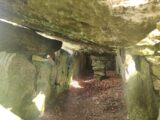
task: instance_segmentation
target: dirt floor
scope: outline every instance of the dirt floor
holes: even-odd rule
[[[92,76],[89,76],[77,81],[74,81],[70,89],[61,95],[56,101],[53,105],[49,106],[41,120],[127,120],[127,114],[126,109],[123,98],[123,89],[121,79],[115,75],[111,75],[109,78],[101,81],[96,80],[92,79]]]

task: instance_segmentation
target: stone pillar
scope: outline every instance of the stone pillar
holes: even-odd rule
[[[106,76],[106,64],[108,59],[105,57],[95,56],[91,56],[92,62],[92,68],[94,72],[94,78],[98,80],[103,79],[101,78]]]
[[[118,52],[118,55],[120,60],[119,60],[121,64],[120,63],[122,77],[124,81],[125,89],[125,93],[128,110],[129,118],[129,120],[155,120],[157,119],[158,111],[158,107],[155,93],[153,88],[152,77],[152,72],[151,67],[147,60],[146,60],[145,56],[141,56],[133,55],[128,53],[124,53],[124,55],[120,54],[122,52]]]

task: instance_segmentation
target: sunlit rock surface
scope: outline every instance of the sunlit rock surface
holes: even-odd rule
[[[149,61],[155,62],[154,61],[155,59],[158,63],[157,59],[158,61],[158,57],[160,54],[160,33],[159,29],[155,29],[149,33],[145,38],[140,41],[135,45],[128,47],[126,47],[126,52],[130,54],[143,56],[147,56],[149,57]],[[157,26],[158,28],[158,23]]]

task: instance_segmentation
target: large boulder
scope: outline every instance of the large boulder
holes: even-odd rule
[[[48,39],[37,34],[34,31],[24,27],[20,26],[17,25],[17,26],[0,21],[0,27],[3,29],[0,29],[0,51],[5,50],[3,51],[14,52],[12,51],[23,54],[27,56],[31,57],[32,54],[45,55],[50,54],[52,50],[54,52],[60,49],[62,45],[62,42],[55,40]]]
[[[119,60],[117,60],[120,67],[120,72],[124,81],[125,85],[125,93],[128,110],[129,118],[131,120],[156,120],[158,116],[158,113],[159,103],[157,100],[157,96],[154,90],[154,87],[156,90],[160,88],[159,87],[157,79],[153,79],[152,72],[156,73],[152,70],[151,64],[146,60],[147,59],[143,56],[141,56],[129,54],[127,50],[120,50],[120,52],[118,52],[117,59]]]
[[[29,110],[28,106],[32,106],[35,110],[37,110],[35,106],[32,102],[32,99],[35,94],[35,86],[36,74],[36,70],[35,66],[28,61],[24,56],[14,53],[0,52],[0,97],[0,104],[4,106],[6,108],[10,108],[12,112],[23,118],[25,118],[29,117],[24,114]],[[30,115],[30,116],[34,117],[34,113],[33,111]]]

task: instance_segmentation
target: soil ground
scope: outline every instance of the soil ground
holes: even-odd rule
[[[92,75],[86,77],[84,77],[74,83],[79,84],[78,88],[71,86],[69,90],[60,95],[57,99],[53,104],[49,106],[41,120],[127,120],[127,111],[125,105],[123,90],[122,80],[118,77],[115,75],[110,75],[109,78],[105,79],[101,81],[92,79]]]

